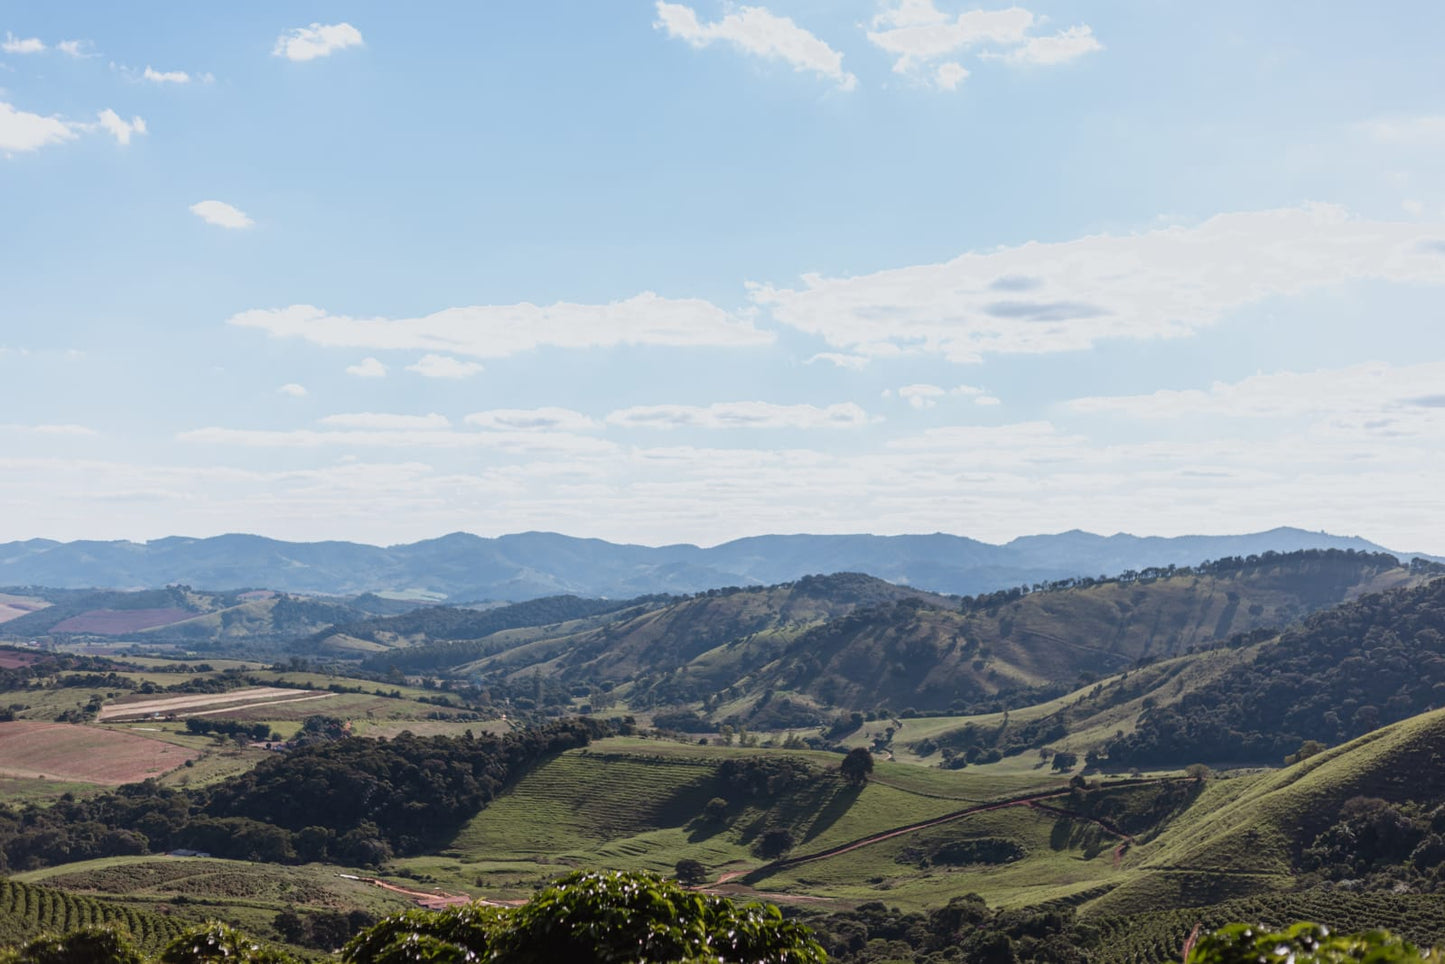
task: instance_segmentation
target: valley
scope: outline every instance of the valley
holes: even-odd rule
[[[567,596],[471,607],[265,592],[26,590],[31,608],[0,626],[13,645],[0,654],[0,849],[11,884],[0,905],[12,941],[76,921],[120,919],[157,941],[188,924],[218,917],[304,953],[330,949],[368,922],[411,905],[475,899],[513,907],[570,868],[605,868],[678,876],[709,894],[771,902],[813,927],[836,959],[857,962],[920,958],[957,939],[949,908],[1008,941],[1019,960],[1054,960],[1065,944],[1094,961],[1170,960],[1195,924],[1248,918],[1275,927],[1308,915],[1347,928],[1382,922],[1417,942],[1445,941],[1445,919],[1430,902],[1445,855],[1445,709],[1445,567],[1377,553],[1311,549],[1043,584],[960,598],[851,572],[769,585],[607,601]],[[873,771],[857,781],[839,768],[845,753],[869,751]],[[1394,827],[1389,848],[1361,842],[1364,825]]]

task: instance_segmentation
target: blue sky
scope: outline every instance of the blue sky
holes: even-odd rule
[[[1444,7],[1436,3],[1049,3],[986,7],[936,0],[521,4],[8,4],[0,9],[0,447],[1,538],[148,538],[248,530],[282,538],[404,542],[460,529],[491,535],[536,528],[643,543],[718,541],[762,532],[952,532],[990,540],[1072,528],[1168,535],[1297,526],[1365,536],[1402,550],[1445,552],[1445,347],[1440,304],[1445,275]]]

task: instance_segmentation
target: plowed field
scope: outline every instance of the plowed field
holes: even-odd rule
[[[147,738],[84,725],[28,721],[0,722],[0,774],[112,785],[141,781],[150,776],[158,776],[185,763],[200,754],[183,747]]]

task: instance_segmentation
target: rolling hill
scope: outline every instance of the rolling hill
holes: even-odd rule
[[[719,720],[735,715],[755,726],[804,726],[836,710],[958,712],[1006,695],[1016,704],[1022,694],[1063,693],[1081,681],[1100,678],[1147,660],[1172,657],[1243,634],[1287,625],[1307,613],[1377,590],[1416,583],[1426,578],[1423,567],[1401,567],[1393,556],[1327,550],[1224,560],[1190,569],[1149,570],[1113,580],[1067,580],[1034,592],[1005,592],[959,600],[901,587],[859,574],[808,578],[767,588],[715,591],[680,600],[618,610],[600,626],[566,624],[517,636],[501,633],[464,643],[433,640],[413,650],[390,651],[371,658],[372,668],[516,681],[538,674],[567,686],[601,686],[623,696],[634,708],[700,703]]]

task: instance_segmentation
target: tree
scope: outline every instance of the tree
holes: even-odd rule
[[[718,824],[723,822],[726,818],[728,806],[728,801],[721,797],[714,797],[708,801],[703,810],[703,819],[709,823]]]
[[[678,860],[675,866],[675,874],[678,881],[684,884],[694,885],[707,881],[707,869],[699,860],[688,858]]]
[[[1052,758],[1052,769],[1056,772],[1065,772],[1077,765],[1078,757],[1076,753],[1069,751],[1057,751]]]
[[[867,748],[859,747],[850,751],[844,758],[840,765],[840,771],[843,777],[850,785],[858,787],[866,783],[874,768],[873,756]]]

